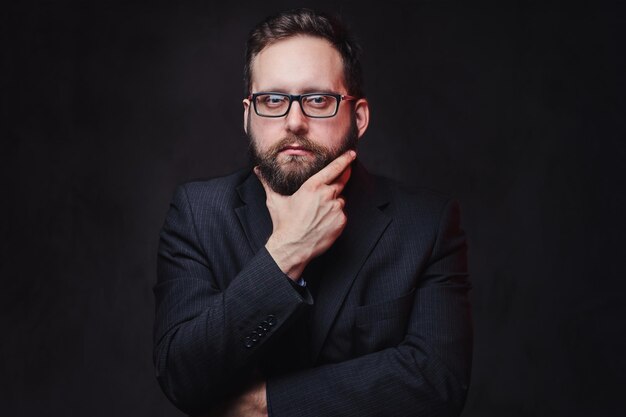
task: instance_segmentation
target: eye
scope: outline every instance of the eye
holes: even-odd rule
[[[311,96],[307,96],[306,99],[306,103],[317,108],[322,108],[326,107],[330,105],[334,99],[333,97],[325,95],[313,95]]]
[[[268,94],[269,95],[262,95],[257,97],[258,103],[269,107],[277,107],[282,105],[288,101],[288,100],[285,96]]]

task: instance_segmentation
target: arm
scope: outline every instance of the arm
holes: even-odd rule
[[[175,194],[162,230],[158,254],[158,281],[155,289],[156,307],[154,359],[159,383],[166,394],[177,407],[189,413],[207,410],[215,401],[242,384],[249,375],[265,345],[279,334],[311,301],[308,291],[301,297],[265,249],[260,250],[233,279],[226,289],[219,289],[204,250],[200,246],[185,188],[180,187]],[[254,342],[249,336],[260,325],[268,330]]]
[[[263,181],[274,229],[267,243],[236,276],[225,289],[218,288],[205,251],[200,247],[198,234],[185,190],[181,187],[176,193],[161,234],[158,262],[158,281],[155,291],[157,306],[155,329],[155,361],[157,376],[163,390],[173,403],[186,412],[200,412],[212,407],[215,399],[222,399],[244,385],[269,341],[276,338],[312,301],[310,294],[306,288],[299,288],[295,283],[309,259],[326,250],[344,229],[343,198],[338,196],[350,175],[348,165],[355,159],[355,153],[351,151],[345,153],[308,180],[293,198],[281,198],[269,190]],[[275,215],[274,205],[294,214],[287,219]],[[258,329],[263,335],[251,336]]]
[[[363,416],[447,416],[460,415],[464,403],[470,377],[472,333],[467,294],[470,287],[467,277],[466,248],[465,237],[459,226],[459,209],[457,203],[450,203],[443,209],[436,243],[428,265],[421,277],[421,285],[416,289],[414,304],[404,340],[397,346],[339,363],[325,365],[272,379],[267,381],[268,410],[270,416],[329,416],[352,415]]]

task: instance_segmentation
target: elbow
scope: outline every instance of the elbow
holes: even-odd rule
[[[217,355],[196,355],[197,347],[190,347],[188,343],[181,343],[175,336],[177,332],[165,337],[154,347],[154,361],[156,373],[156,378],[165,396],[180,410],[189,415],[202,415],[219,405],[230,392],[231,380],[225,376],[229,373],[223,368],[223,363],[219,361],[208,360],[202,361],[199,357],[213,357]],[[237,372],[231,372],[236,378]]]
[[[435,397],[440,406],[441,411],[441,416],[450,417],[457,417],[461,415],[465,405],[469,388],[469,378],[460,378],[451,373],[447,369],[444,376],[440,376],[435,384],[431,379],[431,386],[436,392]]]
[[[155,346],[154,355],[154,362],[156,374],[156,378],[163,392],[173,405],[183,412],[190,415],[206,412],[213,399],[211,393],[216,392],[211,390],[208,383],[208,379],[204,381],[199,380],[185,363],[184,359],[173,350],[172,341],[172,337],[165,337],[159,344]]]
[[[439,410],[439,412],[432,414],[443,417],[458,417],[463,411],[466,401],[470,384],[471,368],[471,359],[468,355],[464,355],[468,360],[446,361],[441,360],[439,355],[433,354],[422,356],[418,362],[418,368],[425,384],[429,387],[431,404],[433,409]]]
[[[454,392],[446,399],[446,403],[445,408],[446,412],[445,415],[452,417],[457,417],[461,415],[465,405],[467,396],[468,389],[468,385],[465,384],[455,387]]]
[[[216,387],[211,387],[207,380],[205,383],[195,382],[190,378],[172,367],[157,367],[156,374],[156,378],[164,394],[176,408],[188,415],[203,415],[210,411],[220,400],[220,390]]]
[[[192,415],[207,411],[207,399],[205,398],[203,402],[198,401],[199,396],[194,395],[190,391],[183,388],[179,382],[174,380],[170,375],[164,374],[159,374],[157,371],[157,380],[164,394],[176,408],[187,414]]]
[[[156,378],[162,391],[169,400],[174,405],[180,410],[188,414],[192,414],[198,407],[194,400],[194,397],[186,387],[184,379],[180,377],[179,373],[168,362],[168,355],[165,349],[158,345],[155,349],[154,360],[155,364]]]

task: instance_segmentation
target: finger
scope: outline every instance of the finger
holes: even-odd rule
[[[335,197],[340,195],[342,192],[351,175],[351,166],[349,165],[335,180],[331,185],[335,189],[334,194]]]
[[[345,199],[342,197],[337,197],[337,199],[339,206],[340,209],[343,210],[345,206]]]
[[[341,174],[356,157],[356,152],[352,150],[349,150],[334,160],[324,168],[307,180],[313,183],[320,184],[330,184]]]

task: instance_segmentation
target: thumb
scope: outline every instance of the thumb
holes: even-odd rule
[[[262,174],[258,166],[255,166],[253,169],[255,174],[261,183],[265,191],[267,197],[268,196],[269,197],[271,192],[272,193],[274,192],[273,191],[268,184]]]

